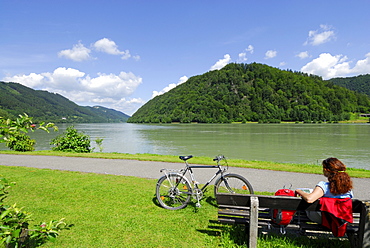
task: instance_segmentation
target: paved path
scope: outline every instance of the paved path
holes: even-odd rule
[[[108,174],[130,176],[157,179],[163,175],[158,171],[163,168],[169,168],[178,169],[183,168],[183,163],[177,163],[157,162],[132,160],[114,159],[80,158],[70,157],[46,156],[0,154],[0,165],[15,166],[19,166],[60,170],[77,171],[104,174]],[[317,182],[322,181],[327,179],[322,175],[318,175],[299,173],[284,172],[253,169],[230,167],[229,172],[240,174],[249,180],[255,191],[263,191],[274,192],[283,186],[292,184],[292,189],[299,188],[313,188]],[[370,200],[370,179],[365,179],[353,178],[354,186],[354,193],[356,198],[364,200]],[[205,183],[214,173],[214,169],[196,169],[195,174],[199,183]]]

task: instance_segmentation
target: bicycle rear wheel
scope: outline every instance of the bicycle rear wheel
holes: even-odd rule
[[[243,194],[254,194],[254,191],[251,184],[250,185],[249,181],[240,175],[236,174],[227,174],[217,180],[215,184],[214,191],[215,197],[217,193],[224,193]]]
[[[176,174],[169,174],[168,176],[164,176],[159,179],[157,183],[156,190],[156,197],[160,205],[164,208],[172,210],[182,209],[182,208],[186,207],[191,198],[192,192],[191,187],[186,179],[182,175]]]

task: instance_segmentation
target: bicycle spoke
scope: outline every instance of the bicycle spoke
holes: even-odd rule
[[[184,208],[190,200],[191,194],[191,188],[187,181],[180,175],[176,174],[170,174],[161,178],[160,178],[157,184],[157,189],[156,191],[157,199],[160,205],[165,208],[174,210]]]
[[[246,179],[239,175],[235,174],[229,174],[227,175],[226,175],[218,181],[215,185],[215,194],[220,193],[224,193],[243,194],[253,194],[254,192],[252,187],[248,181]]]

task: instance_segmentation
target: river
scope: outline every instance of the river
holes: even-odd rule
[[[349,167],[370,169],[370,150],[368,144],[370,137],[370,124],[258,124],[254,123],[242,124],[171,124],[159,125],[120,123],[95,123],[93,124],[74,124],[76,129],[83,132],[91,137],[91,143],[97,153],[99,149],[94,141],[97,138],[103,138],[103,152],[131,153],[145,153],[169,155],[188,155],[212,157],[219,154],[224,154],[227,158],[234,159],[256,160],[295,163],[320,164],[322,160],[328,157],[336,157],[340,159]],[[36,150],[51,150],[50,140],[57,135],[63,133],[69,124],[59,124],[60,131],[56,133],[52,132],[48,134],[39,130],[29,135],[36,140]],[[2,145],[0,149],[7,149]]]

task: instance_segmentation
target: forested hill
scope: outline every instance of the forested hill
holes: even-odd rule
[[[335,78],[328,80],[330,81],[337,85],[341,86],[354,91],[368,95],[370,98],[370,74],[365,74],[367,75],[361,75],[353,77],[343,78]]]
[[[322,80],[319,76],[309,75],[299,72],[286,71],[261,64],[253,63],[251,64],[229,64],[222,69],[208,72],[202,75],[192,77],[186,82],[166,93],[154,98],[141,107],[128,121],[134,123],[160,123],[178,122],[187,123],[191,122],[208,123],[222,123],[251,121],[268,122],[291,121],[336,121],[349,119],[352,112],[370,113],[370,99],[365,95],[335,85],[331,82]]]
[[[64,122],[69,123],[87,123],[120,122],[126,122],[129,116],[121,112],[99,106],[92,107],[80,106],[64,97],[58,94],[52,93],[46,91],[36,90],[27,87],[17,83],[10,83],[0,82],[0,116],[7,118],[14,118],[21,114],[27,113],[36,122],[40,121],[60,123]]]

